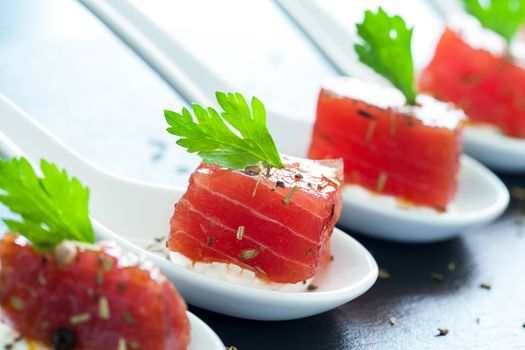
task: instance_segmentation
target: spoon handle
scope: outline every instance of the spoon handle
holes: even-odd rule
[[[142,57],[178,92],[189,102],[196,102],[207,105],[215,105],[215,91],[232,91],[231,87],[194,55],[134,6],[127,0],[79,0],[83,4],[106,24]],[[311,127],[310,123],[272,111],[268,111],[268,125],[281,151],[290,155],[305,156],[307,152],[308,142]]]
[[[332,64],[337,69],[340,74],[354,77],[365,80],[379,81],[374,74],[370,73],[369,69],[360,64],[354,51],[353,44],[358,41],[355,31],[350,31],[344,27],[315,0],[304,0],[300,1],[292,0],[274,0],[279,6],[295,23]]]
[[[464,12],[461,6],[459,1],[453,0],[427,0],[427,2],[430,6],[442,19],[446,19],[449,14],[459,13]]]
[[[43,127],[33,120],[17,106],[6,97],[0,94],[0,152],[7,157],[24,156],[34,163],[38,162],[41,159],[45,159],[55,162],[61,166],[70,169],[77,176],[92,179],[99,176],[101,170],[97,169],[73,151],[66,145],[55,137]]]
[[[208,105],[214,104],[215,98],[215,91],[229,91],[233,90],[223,80],[182,45],[127,0],[80,0],[80,2],[92,12],[132,48],[178,92],[190,103],[195,102]]]
[[[154,222],[159,212],[168,218],[173,209],[173,205],[184,192],[184,188],[179,188],[145,183],[129,179],[112,173],[97,166],[79,155],[45,129],[4,96],[0,94],[0,152],[4,157],[24,156],[35,165],[41,158],[56,163],[59,167],[67,169],[68,173],[79,178],[83,183],[89,187],[91,195],[90,210],[92,216],[114,232],[126,237],[138,237],[152,228],[150,223]],[[160,232],[168,232],[170,227],[167,219]],[[141,220],[129,220],[130,216],[143,219]]]
[[[319,4],[312,0],[305,0],[301,1],[291,0],[274,0],[279,6],[304,32],[326,57],[338,71],[342,75],[356,76],[360,72],[356,72],[355,55],[352,48],[351,42],[355,40],[355,35],[351,34],[331,17]]]

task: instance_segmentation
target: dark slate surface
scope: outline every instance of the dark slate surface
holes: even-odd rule
[[[390,273],[390,279],[380,279],[368,293],[353,302],[325,314],[301,320],[285,322],[256,322],[231,318],[195,308],[190,308],[214,329],[227,345],[235,345],[239,350],[287,349],[525,349],[525,201],[514,200],[509,209],[503,217],[490,226],[443,243],[424,245],[403,245],[378,241],[355,235],[372,253],[380,266]],[[179,108],[184,102],[150,69],[78,4],[67,1],[0,1],[0,90],[75,149],[100,165],[121,174],[146,180],[182,185],[197,160],[179,151],[165,132],[159,111],[166,107]],[[525,176],[502,176],[508,186],[525,186]],[[310,59],[320,59],[309,45],[304,45],[296,55],[310,55]],[[436,337],[438,327],[449,329],[448,336]],[[431,278],[432,273],[442,274],[445,278],[439,282]],[[396,317],[396,325],[389,325],[389,317]],[[481,283],[491,284],[490,290],[479,287]],[[450,262],[456,265],[455,271],[448,271]],[[330,71],[322,62],[320,71]],[[289,62],[284,62],[279,69],[284,69]]]

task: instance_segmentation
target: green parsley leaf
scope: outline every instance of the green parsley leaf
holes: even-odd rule
[[[403,19],[399,16],[390,16],[380,7],[376,14],[369,10],[365,12],[365,17],[363,22],[356,25],[358,35],[362,38],[363,44],[355,44],[354,48],[361,62],[367,65],[392,83],[397,88],[402,92],[406,99],[408,104],[414,105],[416,101],[416,90],[414,80],[414,66],[411,51],[411,43],[413,28],[408,29]]]
[[[467,12],[479,20],[482,26],[502,36],[506,41],[509,44],[525,20],[525,0],[464,0],[464,5]]]
[[[181,113],[165,110],[164,114],[167,122],[171,127],[167,129],[168,132],[181,138],[177,140],[177,144],[185,148],[191,153],[196,153],[208,164],[215,164],[232,169],[243,169],[247,166],[255,164],[259,162],[279,168],[284,168],[283,164],[274,142],[266,126],[266,113],[264,105],[257,98],[253,97],[251,103],[251,109],[242,95],[238,93],[228,93],[216,92],[217,103],[224,109],[220,114],[211,107],[205,108],[197,104],[193,104],[193,110],[196,120],[195,122],[189,109],[183,108]],[[238,133],[234,132],[225,122],[235,129]]]
[[[0,202],[7,206],[12,212],[20,215],[20,220],[4,220],[8,229],[27,238],[38,251],[50,251],[58,244],[64,240],[73,240],[90,243],[94,243],[94,234],[88,214],[89,190],[83,186],[76,178],[69,178],[65,170],[60,171],[55,165],[42,160],[40,165],[43,176],[38,178],[29,162],[23,158],[8,161],[0,160]]]

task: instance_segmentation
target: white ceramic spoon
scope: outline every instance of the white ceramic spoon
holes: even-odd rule
[[[473,230],[491,222],[499,216],[507,207],[509,200],[508,190],[500,180],[481,164],[468,156],[463,155],[461,159],[461,167],[458,180],[458,190],[455,197],[447,207],[447,211],[443,213],[428,209],[401,206],[393,197],[371,194],[363,190],[355,191],[355,187],[350,186],[345,189],[349,194],[344,196],[344,205],[351,205],[351,210],[345,211],[340,220],[341,225],[358,229],[370,236],[383,239],[402,242],[421,243],[438,241],[450,238],[456,235],[460,232]]]
[[[428,4],[432,6],[436,12],[438,12],[443,18],[452,13],[460,12],[464,12],[464,10],[462,6],[462,1],[458,0],[425,0],[429,3]]]
[[[316,0],[297,1],[293,0],[275,0],[302,29],[310,38],[325,54],[343,74],[370,80],[370,75],[358,68],[362,66],[357,60],[350,43],[356,40],[355,35],[344,28],[321,7]],[[494,169],[507,172],[525,172],[525,140],[513,138],[502,135],[479,128],[466,126],[464,142],[466,153],[472,156]],[[461,11],[460,0],[428,0],[429,4],[444,18],[448,14]],[[426,46],[432,48],[436,47],[426,42]]]
[[[325,271],[313,281],[319,288],[311,292],[293,293],[279,292],[246,287],[206,276],[180,267],[163,258],[144,250],[132,242],[154,241],[158,236],[168,236],[170,218],[173,213],[174,205],[184,193],[185,189],[143,183],[120,177],[99,168],[76,154],[4,97],[0,95],[0,148],[6,156],[23,155],[34,162],[42,158],[54,162],[82,180],[91,190],[91,213],[95,230],[99,238],[115,240],[125,248],[140,254],[145,254],[159,266],[174,283],[186,300],[192,305],[229,315],[245,318],[263,320],[286,320],[314,315],[339,306],[357,297],[370,288],[377,278],[378,270],[376,263],[370,254],[362,245],[339,229],[335,229],[331,241],[334,260]]]
[[[224,350],[225,346],[219,338],[211,328],[205,323],[193,314],[189,312],[187,312],[190,323],[191,330],[190,332],[191,340],[190,345],[188,350],[200,350],[204,349],[217,350]]]
[[[191,332],[191,341],[188,350],[224,350],[225,347],[216,334],[202,321],[190,312],[187,313],[190,322]],[[44,348],[40,346],[36,346],[33,344],[28,344],[24,339],[13,342],[14,339],[18,338],[18,333],[13,330],[10,326],[0,321],[0,349],[25,350],[43,350]]]
[[[458,234],[464,230],[489,223],[500,215],[508,204],[509,196],[505,186],[488,170],[470,158],[464,155],[459,180],[459,192],[446,213],[426,212],[419,210],[404,209],[391,204],[392,200],[379,196],[355,197],[349,190],[345,190],[343,211],[340,222],[345,227],[354,229],[371,236],[389,240],[408,242],[429,242],[443,240]],[[126,0],[80,0],[155,67],[165,79],[188,99],[202,103],[210,103],[214,98],[213,94],[216,89],[229,89],[227,85],[187,50],[145,16]],[[343,29],[336,25],[328,15],[312,1],[279,0],[280,5],[298,15],[293,17],[300,23],[304,23],[303,29],[315,36],[315,40],[338,64],[340,71],[359,76],[366,76],[362,70],[353,68],[360,65],[346,59],[351,53],[344,48],[352,45],[341,45],[340,40],[348,40]],[[282,153],[305,157],[308,148],[312,125],[293,118],[275,114],[269,111],[268,124]]]

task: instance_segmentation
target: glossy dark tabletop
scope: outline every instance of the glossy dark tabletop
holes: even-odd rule
[[[191,307],[193,311],[214,329],[226,345],[234,345],[240,350],[301,349],[525,349],[525,201],[514,198],[506,214],[491,226],[465,233],[450,241],[424,245],[405,245],[374,240],[352,233],[373,255],[380,266],[390,274],[389,279],[379,279],[369,292],[348,304],[321,315],[301,320],[282,322],[258,322],[232,318]],[[117,173],[144,180],[172,184],[184,184],[189,173],[198,161],[177,148],[172,139],[164,130],[162,108],[178,109],[186,103],[163,80],[82,6],[73,1],[2,0],[0,4],[0,91],[81,154],[98,164]],[[308,42],[299,42],[300,32],[274,7],[267,10],[277,25],[291,30],[284,48],[293,47],[296,55],[303,55],[306,61],[321,61],[311,72],[316,77],[335,73]],[[270,90],[272,80],[267,76],[263,86],[254,86],[253,90],[283,110],[292,110],[293,84],[286,85],[287,99],[279,98],[277,89]],[[296,64],[283,50],[277,49],[249,62],[257,66],[261,60],[278,71]],[[293,82],[302,86],[302,93],[315,98],[317,79]],[[525,187],[525,176],[501,176],[507,185]],[[298,66],[293,73],[299,77],[310,70]],[[437,337],[439,327],[448,329],[448,335]],[[246,80],[242,88],[247,89],[254,83]],[[230,67],[224,65],[222,75],[227,75]],[[301,107],[304,112],[316,101]],[[245,66],[242,76],[250,71]]]

